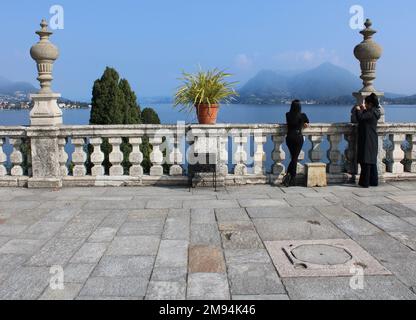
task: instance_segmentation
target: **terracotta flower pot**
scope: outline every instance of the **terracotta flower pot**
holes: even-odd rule
[[[216,124],[219,105],[215,104],[210,105],[208,104],[202,104],[194,106],[196,107],[196,108],[199,124]]]

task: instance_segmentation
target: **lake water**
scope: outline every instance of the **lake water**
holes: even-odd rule
[[[290,109],[288,105],[271,106],[249,105],[232,105],[228,106],[223,106],[220,110],[218,118],[218,123],[285,123],[285,113]],[[311,122],[320,123],[329,123],[350,122],[350,116],[351,106],[338,106],[304,105],[303,110],[308,116]],[[196,117],[192,114],[182,113],[175,109],[169,104],[152,105],[157,112],[163,124],[174,124],[178,121],[184,121],[187,123],[196,123]],[[385,106],[386,122],[416,122],[416,106]],[[0,126],[17,125],[29,125],[29,110],[11,111],[0,111]],[[79,109],[77,110],[64,110],[63,115],[64,123],[70,125],[85,125],[89,123],[90,109]],[[273,143],[269,136],[264,147],[266,154],[266,167],[269,172],[273,164],[271,157],[273,147]],[[246,149],[249,157],[248,161],[249,173],[252,169],[254,150],[253,139],[250,139]],[[322,154],[323,156],[322,161],[328,164],[327,152],[329,148],[328,140],[324,139],[321,145]],[[229,169],[231,173],[234,165],[231,162],[233,145],[231,139],[229,139],[228,147],[229,153]],[[303,149],[305,152],[305,158],[303,163],[309,161],[307,150],[310,150],[311,143],[306,139]],[[9,159],[12,148],[7,142],[3,147],[8,157],[7,165],[11,165]],[[66,149],[70,160],[74,148],[72,144],[68,143]],[[283,163],[287,167],[289,160],[289,153],[286,145],[282,148],[286,153],[286,159]],[[342,153],[346,146],[346,142],[342,140],[340,147]]]
[[[284,123],[285,119],[285,113],[290,109],[288,105],[269,106],[257,105],[230,105],[221,107],[218,117],[218,123]],[[306,105],[302,107],[312,122],[326,123],[349,122],[351,106],[311,105]],[[162,123],[167,124],[174,124],[178,121],[184,121],[187,123],[197,123],[195,115],[181,112],[173,108],[171,104],[158,104],[152,106],[158,113]],[[386,122],[416,122],[416,106],[385,106]],[[27,110],[0,111],[0,125],[29,125],[29,111]],[[72,110],[68,109],[63,111],[64,124],[84,125],[89,123],[90,109],[80,109]]]

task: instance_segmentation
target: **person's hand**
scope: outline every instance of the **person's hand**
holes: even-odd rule
[[[361,111],[361,106],[358,105],[355,107],[357,111]]]
[[[306,128],[310,127],[309,126],[309,123],[304,123],[303,127]]]

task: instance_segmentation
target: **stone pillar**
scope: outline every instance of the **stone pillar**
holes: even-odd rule
[[[122,153],[120,147],[122,143],[122,138],[109,138],[109,142],[112,147],[112,150],[109,156],[109,160],[111,164],[110,170],[109,172],[110,176],[123,176],[124,174],[124,170],[122,165],[123,159],[123,151]]]
[[[32,175],[28,182],[28,188],[56,188],[62,186],[60,156],[60,150],[58,141],[59,133],[59,128],[49,127],[31,127],[27,129],[28,138],[29,136],[31,143]]]
[[[28,135],[31,140],[32,177],[28,181],[28,188],[44,187],[53,188],[62,186],[59,139],[59,129],[56,127],[62,123],[62,113],[58,106],[57,99],[61,96],[53,92],[51,88],[53,64],[59,55],[59,51],[57,47],[50,43],[49,38],[52,33],[47,29],[48,25],[45,19],[40,24],[42,30],[35,32],[40,36],[40,41],[30,49],[30,53],[32,58],[36,61],[38,73],[37,79],[40,83],[41,90],[36,94],[30,95],[35,105],[30,113],[31,128],[28,129]]]

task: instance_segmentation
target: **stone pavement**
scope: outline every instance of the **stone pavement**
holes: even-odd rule
[[[58,190],[0,189],[0,299],[271,299],[416,299],[416,182],[393,182],[374,189],[366,190],[347,185],[308,189],[301,187],[286,189],[264,185],[254,186],[229,187],[216,193],[210,189],[195,189],[190,194],[186,188],[150,187],[124,188],[75,188]],[[353,240],[385,273],[371,275],[364,272],[363,286],[357,289],[350,286],[353,275],[318,276],[281,277],[269,248],[285,240]],[[339,248],[321,252],[325,245],[309,250],[307,246],[297,250],[297,254],[308,257],[318,252],[317,256],[311,258],[328,263],[349,259],[348,253],[338,254]],[[64,290],[53,290],[50,285],[51,279],[59,279],[59,267],[63,268]]]

